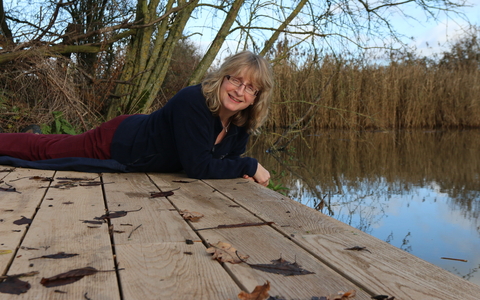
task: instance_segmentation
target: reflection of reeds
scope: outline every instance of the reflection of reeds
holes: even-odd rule
[[[475,64],[455,68],[439,65],[428,66],[424,63],[418,62],[414,64],[393,62],[386,66],[363,66],[350,62],[325,59],[322,64],[306,63],[300,69],[293,63],[283,63],[275,66],[277,85],[275,92],[270,116],[266,125],[270,128],[283,128],[297,121],[313,105],[320,107],[311,123],[311,128],[337,128],[388,129],[411,128],[453,128],[480,127],[480,71]],[[323,92],[324,85],[333,74],[332,81]],[[320,94],[322,98],[319,103],[315,102]]]
[[[292,142],[286,152],[276,152],[277,159],[263,151],[275,140],[275,136],[265,134],[256,140],[255,146],[248,154],[258,158],[260,162],[270,170],[283,171],[291,171],[289,176],[283,178],[283,184],[294,190],[296,180],[302,180],[304,187],[308,187],[312,195],[323,195],[329,192],[336,193],[342,190],[342,187],[355,188],[365,180],[372,182],[383,180],[387,182],[392,192],[408,190],[413,186],[426,185],[432,182],[438,184],[439,188],[453,199],[454,205],[459,207],[472,217],[480,217],[480,156],[478,155],[480,147],[480,130],[448,131],[417,131],[379,132],[369,131],[359,132],[335,130],[323,130],[310,135],[303,135],[303,139],[297,139]]]

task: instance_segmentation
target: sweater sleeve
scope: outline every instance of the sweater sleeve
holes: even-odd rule
[[[257,168],[257,160],[249,157],[239,157],[245,150],[248,139],[248,135],[238,135],[227,137],[235,140],[230,142],[231,146],[229,153],[225,158],[215,158],[213,154],[213,150],[215,138],[215,119],[206,105],[203,95],[196,95],[192,98],[180,96],[181,100],[172,102],[172,110],[171,119],[175,142],[181,164],[188,177],[194,178],[209,179],[234,178],[241,177],[246,174],[252,177],[255,173]]]

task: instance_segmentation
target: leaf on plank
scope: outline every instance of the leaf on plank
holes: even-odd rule
[[[12,253],[12,250],[0,250],[0,255],[2,255]]]
[[[359,246],[354,246],[352,247],[344,248],[344,250],[362,251],[367,251],[371,253],[372,252],[365,247]]]
[[[42,278],[40,283],[46,287],[51,287],[60,286],[72,283],[77,281],[81,279],[85,276],[94,275],[99,271],[92,267],[84,267],[86,268],[75,269],[47,278]]]
[[[178,188],[172,190],[160,192],[151,192],[150,195],[151,198],[165,197],[174,195],[173,191],[180,189]]]
[[[346,292],[340,291],[336,295],[331,296],[327,299],[332,300],[347,300],[355,298],[356,294],[356,292],[355,290],[351,290]]]
[[[13,224],[18,225],[31,224],[32,220],[23,216],[19,219],[14,221]]]
[[[280,274],[285,276],[302,275],[315,274],[315,273],[302,268],[297,262],[292,263],[282,258],[276,260],[272,260],[272,264],[247,264],[251,267],[258,270],[270,273]]]
[[[96,217],[93,219],[98,220],[105,220],[110,219],[123,217],[127,215],[129,211],[130,212],[136,212],[141,210],[142,208],[142,207],[136,210],[124,211],[120,211],[108,212],[105,214],[99,217]]]
[[[189,220],[193,222],[197,222],[200,218],[204,217],[204,215],[198,212],[191,212],[187,210],[183,210],[179,212],[182,217],[186,220]]]
[[[104,223],[104,221],[90,220],[79,220],[83,223],[89,224],[100,225]]]
[[[48,181],[51,182],[55,180],[51,177],[35,176],[29,177],[30,180],[44,181]]]
[[[394,300],[395,298],[396,297],[392,296],[391,297],[387,295],[374,295],[376,296],[372,296],[371,298],[377,300]]]
[[[252,293],[247,293],[243,291],[242,291],[238,294],[238,298],[241,300],[264,300],[269,298],[269,296],[268,292],[270,289],[270,284],[268,280],[264,285],[260,286],[256,286]]]
[[[206,249],[207,253],[213,254],[212,259],[215,259],[221,262],[229,262],[235,264],[241,263],[246,261],[250,257],[247,255],[240,255],[235,248],[231,245],[227,243],[223,242],[219,242],[214,245],[210,245],[209,249]]]
[[[0,282],[0,293],[11,294],[19,295],[23,293],[26,293],[31,287],[30,283],[21,280],[17,277],[12,276],[8,276],[4,281]]]
[[[57,252],[59,253],[49,255],[45,255],[38,257],[28,259],[30,260],[41,259],[45,258],[56,259],[61,259],[73,257],[78,255],[80,254],[73,253]]]
[[[191,183],[196,181],[198,180],[185,181],[187,180],[174,180],[171,182],[180,183]]]

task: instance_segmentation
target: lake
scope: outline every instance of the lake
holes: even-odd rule
[[[332,130],[304,133],[287,143],[283,151],[266,152],[278,138],[279,134],[265,133],[251,139],[247,155],[255,157],[271,172],[274,185],[289,189],[279,191],[298,201],[445,269],[480,286],[480,130],[442,131],[438,130],[426,131],[370,131],[360,132]]]

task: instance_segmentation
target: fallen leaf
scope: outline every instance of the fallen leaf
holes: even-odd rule
[[[193,222],[197,222],[200,218],[204,217],[204,215],[198,212],[191,212],[187,210],[183,210],[179,212],[185,220],[189,220]]]
[[[79,220],[83,222],[82,223],[92,224],[96,225],[100,225],[104,223],[104,221],[100,221],[88,220]]]
[[[339,291],[337,295],[332,296],[329,298],[327,299],[332,300],[346,300],[355,298],[356,292],[355,290],[351,290],[346,292],[340,291]]]
[[[270,273],[280,274],[286,276],[300,275],[315,274],[315,273],[302,268],[297,262],[292,263],[282,258],[276,260],[272,260],[272,264],[247,264],[251,267],[258,270]]]
[[[151,193],[150,197],[152,198],[163,197],[172,196],[174,194],[173,191],[167,191],[165,192],[159,192]]]
[[[374,295],[376,296],[372,296],[371,298],[377,300],[394,300],[395,298],[396,297],[392,296],[391,297],[387,295]]]
[[[182,180],[174,180],[171,182],[182,183],[189,183],[197,181],[197,180],[188,181]]]
[[[354,246],[352,247],[344,248],[344,250],[348,250],[361,251],[367,251],[371,253],[372,252],[365,247],[359,246]]]
[[[21,280],[17,277],[8,276],[4,281],[0,282],[0,293],[12,294],[19,295],[23,293],[26,293],[31,287],[30,283]]]
[[[229,262],[233,264],[237,264],[246,261],[249,257],[247,254],[246,256],[238,254],[237,250],[231,245],[227,243],[223,242],[219,242],[214,245],[210,245],[209,249],[206,249],[207,253],[213,254],[212,259],[215,259],[221,262]]]
[[[30,180],[48,181],[52,182],[53,181],[55,180],[51,177],[50,177],[34,176],[33,177],[29,177]]]
[[[59,253],[48,255],[41,256],[39,257],[31,258],[28,260],[43,259],[41,258],[59,259],[68,258],[73,257],[78,255],[80,254],[71,254],[63,252],[57,252]]]
[[[269,296],[268,292],[270,289],[270,284],[268,280],[263,286],[256,286],[252,293],[247,293],[243,291],[242,291],[238,294],[238,298],[242,300],[264,300],[268,298]]]
[[[18,225],[31,224],[32,220],[23,216],[22,215],[21,219],[16,220],[12,223]]]
[[[99,271],[92,267],[86,267],[84,268],[76,269],[72,270],[47,278],[42,278],[40,283],[46,287],[51,287],[60,286],[72,283],[77,281],[81,279],[85,276],[94,275]]]
[[[126,216],[128,212],[136,212],[141,210],[142,208],[142,207],[136,210],[124,211],[120,211],[108,212],[105,214],[99,217],[96,217],[93,219],[98,220],[105,220],[114,218],[118,218]]]
[[[0,250],[0,255],[12,253],[12,250]]]

